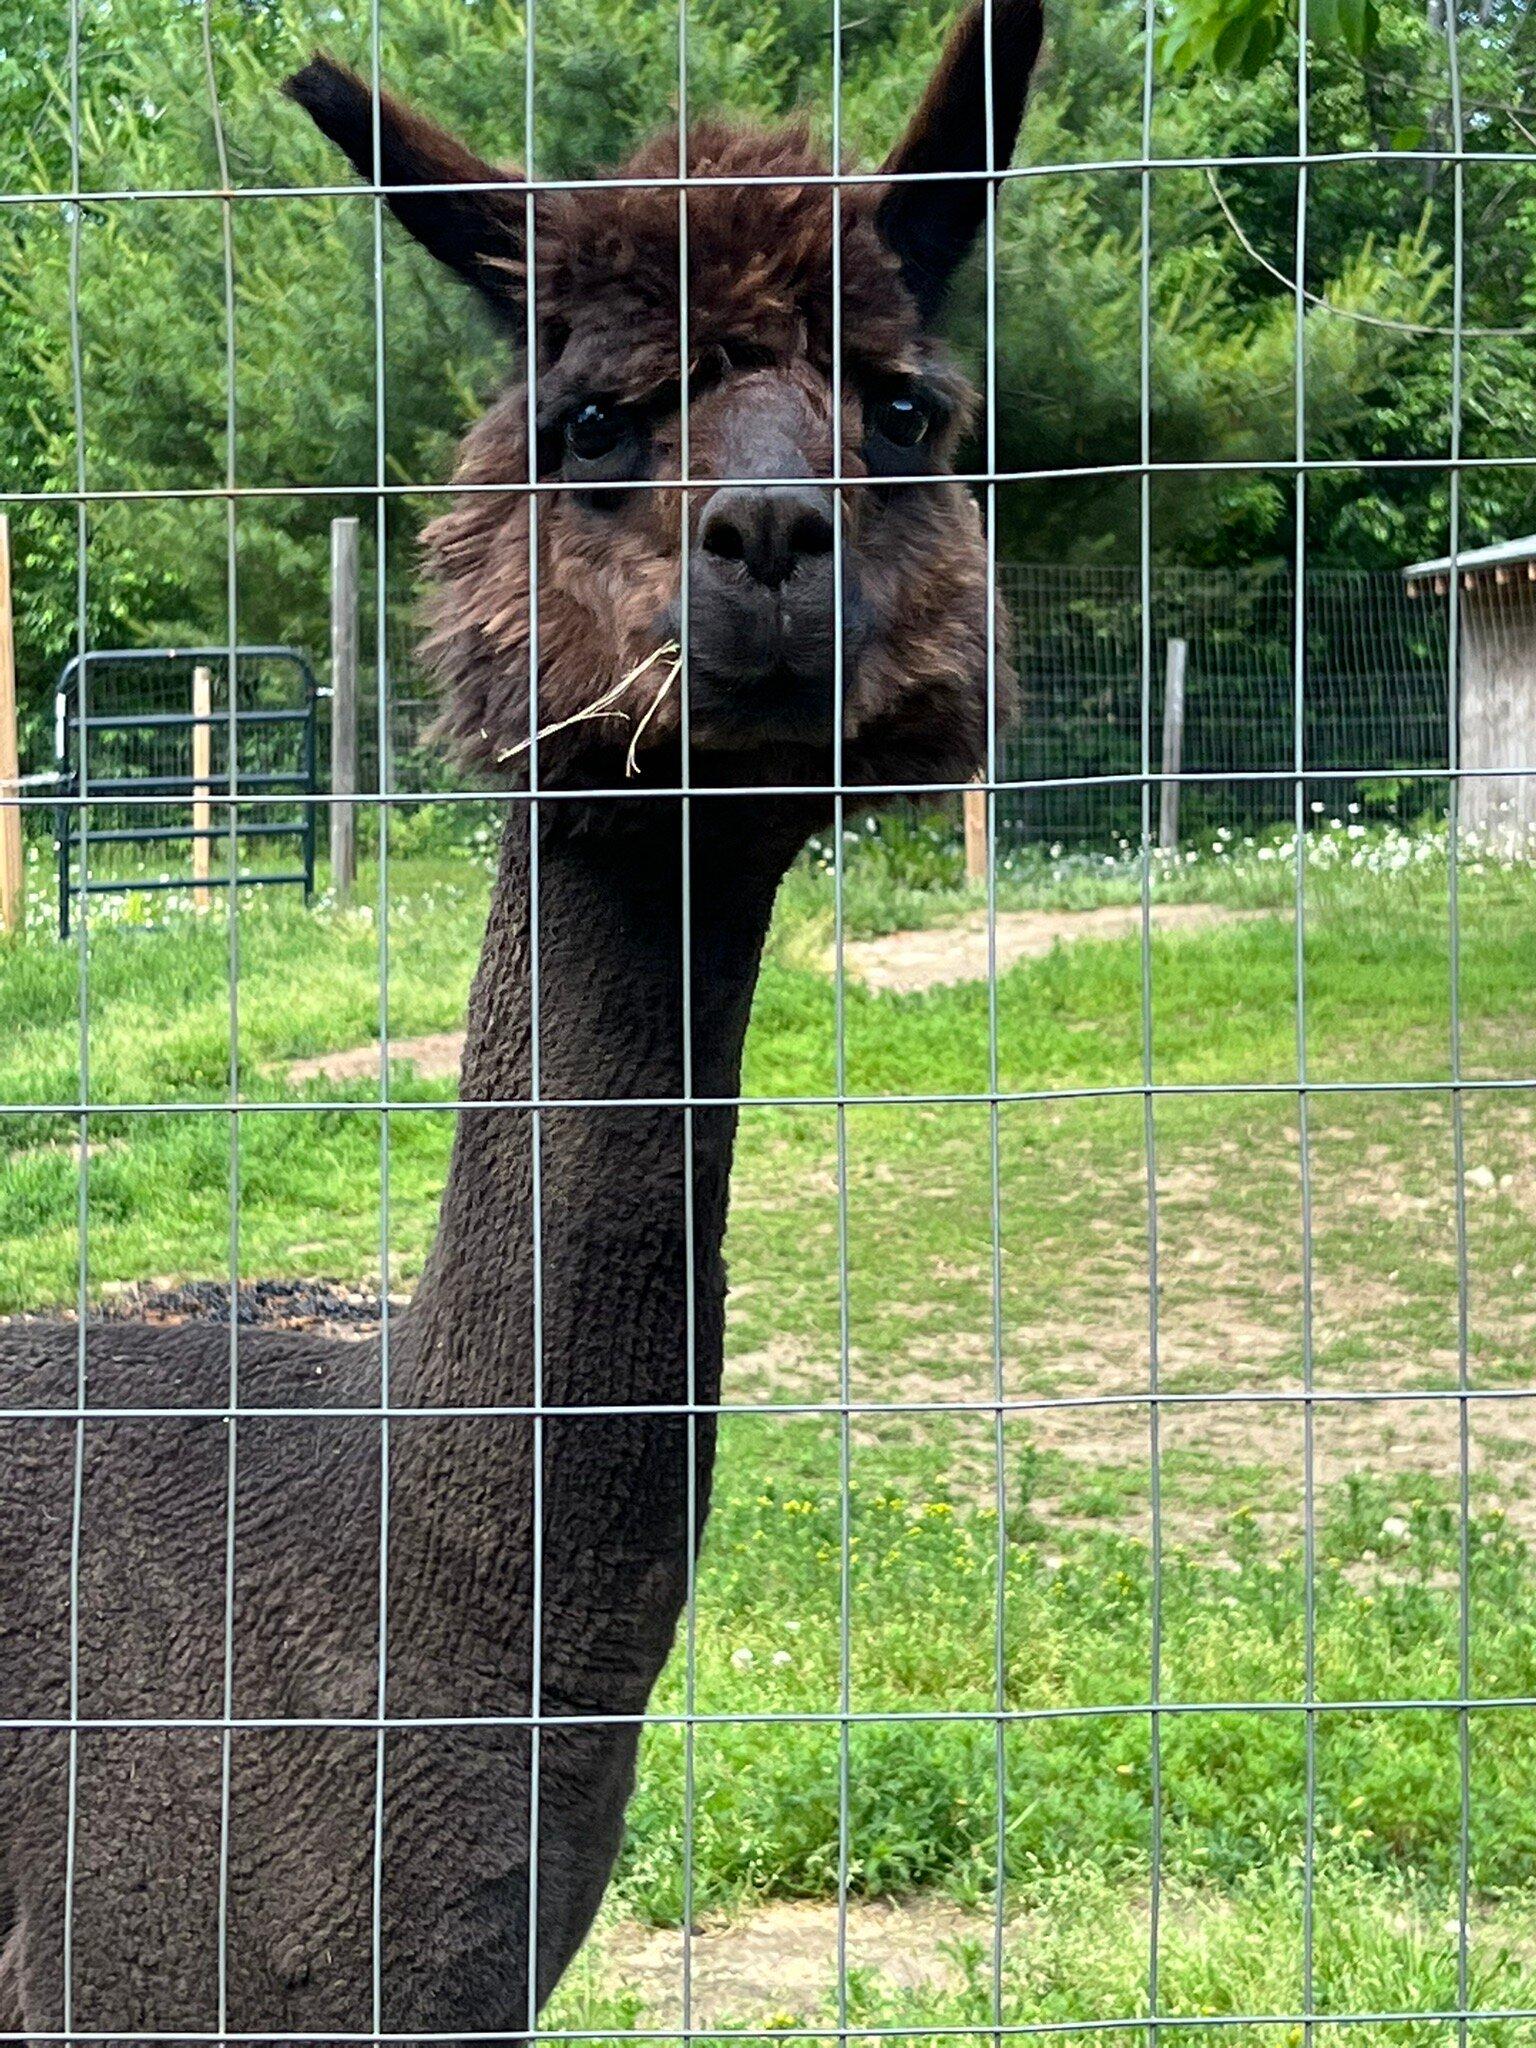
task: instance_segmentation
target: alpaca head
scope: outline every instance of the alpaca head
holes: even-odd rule
[[[885,170],[892,181],[833,188],[803,129],[766,133],[710,123],[648,143],[617,174],[638,183],[536,193],[531,210],[516,181],[385,95],[376,114],[380,181],[392,207],[410,233],[479,292],[504,323],[518,366],[509,387],[467,436],[456,480],[476,487],[427,530],[437,598],[429,654],[445,692],[440,731],[464,759],[507,778],[525,769],[531,723],[539,727],[539,781],[594,785],[678,774],[682,684],[676,665],[686,616],[689,772],[698,783],[829,781],[834,700],[841,704],[846,783],[963,781],[985,756],[990,641],[985,546],[974,498],[950,476],[973,396],[932,331],[951,275],[979,234],[992,188],[980,172],[1009,161],[1040,36],[1037,0],[973,0]],[[374,176],[375,108],[363,81],[319,56],[286,88],[367,177]],[[1013,678],[1001,653],[994,664],[996,703],[1006,714]],[[534,615],[538,646],[535,716],[529,716]],[[682,155],[693,184],[682,206],[674,179]],[[533,404],[526,381],[532,277]],[[846,489],[831,489],[839,447]],[[985,92],[992,77],[991,159]]]

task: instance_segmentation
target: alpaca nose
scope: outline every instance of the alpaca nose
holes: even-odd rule
[[[698,543],[703,552],[722,562],[740,562],[754,581],[772,590],[782,585],[807,558],[829,555],[833,547],[834,531],[829,492],[807,486],[736,486],[720,488],[707,500],[700,517]]]

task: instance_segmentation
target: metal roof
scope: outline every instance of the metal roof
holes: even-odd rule
[[[1458,572],[1492,568],[1536,560],[1536,533],[1516,539],[1476,549],[1460,551],[1454,559],[1454,566]],[[1453,566],[1452,557],[1448,556],[1419,562],[1408,566],[1400,572],[1407,580],[1449,574]]]

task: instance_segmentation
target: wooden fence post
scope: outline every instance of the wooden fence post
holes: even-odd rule
[[[192,762],[193,784],[192,826],[193,830],[192,853],[195,908],[205,911],[209,908],[210,894],[208,886],[211,862],[211,806],[210,802],[212,714],[211,690],[212,674],[208,665],[194,666],[192,684]]]
[[[3,802],[4,797],[20,798],[20,776],[15,672],[9,518],[0,514],[0,929],[9,932],[22,930],[25,922],[25,889],[20,802]]]
[[[1177,849],[1179,829],[1180,784],[1177,778],[1181,770],[1185,703],[1185,684],[1188,644],[1184,638],[1169,638],[1166,653],[1165,693],[1162,726],[1162,773],[1158,844],[1162,850],[1171,852]]]
[[[330,851],[333,891],[338,902],[348,900],[356,881],[356,804],[358,775],[357,680],[358,644],[358,518],[334,518],[331,528],[331,783],[333,796],[344,800],[331,804]]]
[[[972,883],[985,882],[987,870],[987,795],[984,789],[970,789],[962,793],[966,880]]]

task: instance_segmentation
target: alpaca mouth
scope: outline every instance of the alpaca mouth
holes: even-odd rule
[[[829,745],[833,727],[833,679],[830,665],[811,675],[782,662],[746,681],[737,675],[721,675],[707,668],[695,668],[692,687],[692,737],[702,747],[731,750],[776,744]]]
[[[775,591],[691,582],[687,672],[692,736],[698,745],[720,747],[789,742],[825,745],[830,739],[836,698],[845,694],[858,656],[868,636],[866,616],[853,577],[844,578],[842,634],[836,632],[830,577],[796,577]],[[680,638],[680,620],[670,621],[671,637]],[[842,690],[836,685],[839,653],[842,661]]]

